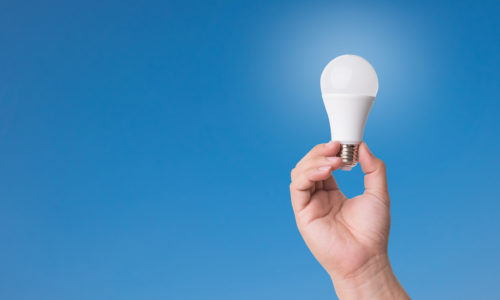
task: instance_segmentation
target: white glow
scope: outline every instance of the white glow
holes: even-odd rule
[[[321,77],[321,89],[323,94],[355,94],[375,97],[378,90],[378,80],[377,75],[374,69],[368,61],[361,57],[356,55],[341,55],[330,61],[323,71]]]

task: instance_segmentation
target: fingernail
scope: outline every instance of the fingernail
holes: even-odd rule
[[[329,166],[325,166],[318,168],[318,170],[323,171],[327,171],[331,169],[331,167]]]
[[[333,140],[332,140],[328,142],[327,145],[329,147],[333,146],[334,142]]]
[[[339,157],[326,157],[326,159],[330,161],[335,162],[339,160]]]

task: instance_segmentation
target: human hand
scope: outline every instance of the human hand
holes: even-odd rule
[[[292,170],[292,181],[290,187],[293,208],[297,224],[300,232],[310,250],[331,277],[338,295],[342,299],[410,299],[394,276],[389,261],[387,251],[390,222],[390,207],[385,166],[383,162],[372,154],[364,142],[360,145],[359,160],[364,174],[365,192],[349,200],[339,189],[331,172],[339,168],[341,164],[340,158],[334,156],[341,150],[338,141],[315,146]]]

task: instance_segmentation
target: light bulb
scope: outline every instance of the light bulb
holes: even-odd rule
[[[378,79],[375,71],[371,64],[360,56],[352,55],[341,55],[329,62],[323,71],[321,77],[321,90],[324,103],[329,119],[331,131],[331,140],[340,142],[341,149],[338,155],[342,160],[341,170],[350,170],[358,163],[358,149],[363,137],[364,128],[367,120],[368,115],[376,96],[378,89]]]

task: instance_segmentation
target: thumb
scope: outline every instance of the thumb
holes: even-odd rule
[[[369,149],[365,142],[360,144],[359,155],[359,161],[361,165],[363,173],[365,174],[364,179],[365,190],[365,194],[371,194],[375,196],[388,204],[389,200],[388,189],[387,185],[386,168],[384,162],[373,155]]]

